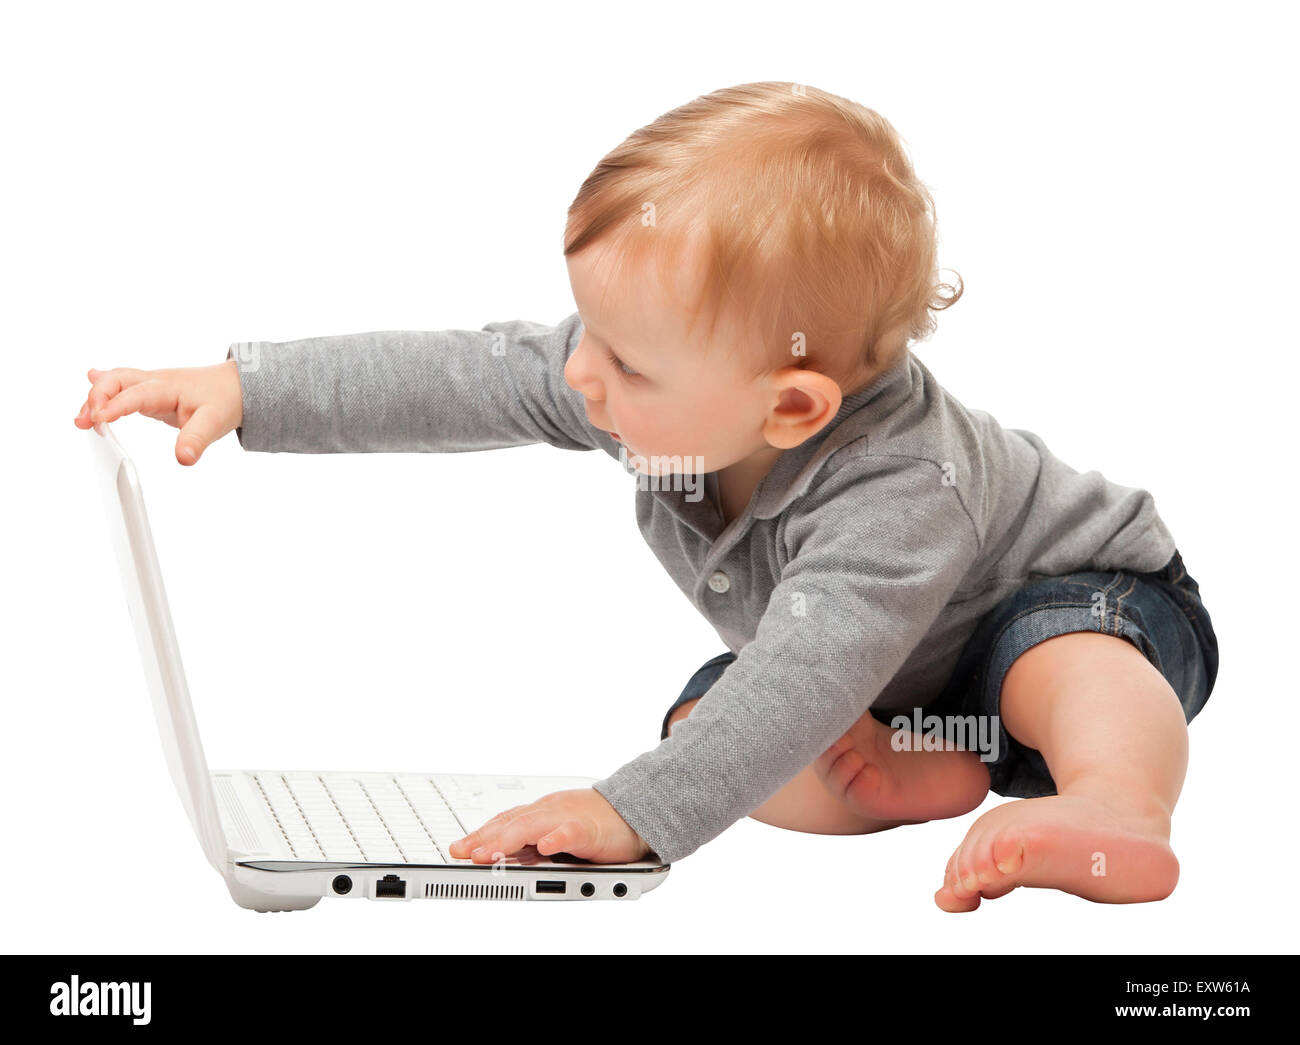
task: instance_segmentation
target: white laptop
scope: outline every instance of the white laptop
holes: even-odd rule
[[[136,469],[109,426],[100,423],[89,432],[95,470],[101,482],[114,542],[170,774],[208,861],[221,873],[236,904],[257,911],[303,910],[325,897],[407,900],[430,898],[529,900],[635,899],[664,881],[670,865],[653,860],[624,864],[595,864],[565,854],[541,855],[533,846],[490,865],[450,857],[449,844],[478,827],[493,814],[558,790],[590,786],[595,778],[569,777],[261,770],[208,771],[190,698]]]

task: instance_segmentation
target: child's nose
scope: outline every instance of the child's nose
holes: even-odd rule
[[[583,343],[580,344],[565,365],[564,374],[566,382],[570,387],[584,395],[588,400],[597,401],[603,400],[603,387],[586,363],[586,356],[583,350]]]

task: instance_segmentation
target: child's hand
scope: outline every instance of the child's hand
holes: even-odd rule
[[[514,807],[498,814],[477,830],[451,845],[450,854],[457,859],[471,858],[475,863],[492,863],[500,855],[510,855],[532,843],[544,857],[561,851],[596,862],[620,863],[640,860],[650,852],[649,848],[601,794],[591,787],[550,793],[532,804]]]
[[[196,463],[208,445],[242,425],[242,391],[236,361],[229,360],[212,366],[152,370],[121,368],[105,371],[91,369],[86,374],[92,385],[85,403],[74,420],[77,427],[87,429],[100,422],[106,423],[135,411],[181,429],[175,448],[176,459],[184,466]]]

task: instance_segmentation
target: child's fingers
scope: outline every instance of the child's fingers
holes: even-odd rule
[[[551,855],[558,852],[569,852],[576,856],[582,856],[589,846],[589,831],[586,825],[576,820],[566,820],[544,835],[537,843],[537,850],[544,855]]]
[[[118,403],[118,399],[123,395],[122,389],[110,385],[97,396],[93,392],[90,401],[91,406],[90,415],[91,421],[97,423],[111,421],[121,415],[120,407],[125,404]],[[115,403],[119,409],[115,410]]]
[[[554,819],[541,810],[522,813],[500,826],[486,832],[478,845],[471,850],[470,858],[476,862],[493,862],[498,852],[509,856],[534,841],[554,825]]]
[[[85,428],[90,426],[89,415],[90,404],[88,395],[74,419],[80,428],[85,421]],[[90,368],[86,373],[87,379],[91,381],[92,385],[97,379],[97,375],[103,373],[95,368]]]
[[[86,374],[87,378],[93,385],[104,372],[91,367]],[[89,396],[88,396],[77,416],[77,419],[81,419],[84,415],[88,413],[89,403]]]
[[[457,858],[469,858],[474,849],[487,844],[490,839],[495,836],[498,830],[505,822],[512,810],[498,815],[460,840],[452,843],[451,848],[451,855]]]
[[[92,413],[115,396],[124,388],[138,383],[147,376],[144,371],[122,368],[118,368],[108,371],[92,371],[99,375],[94,380],[87,397]]]
[[[144,381],[126,387],[109,398],[96,409],[92,410],[91,418],[97,422],[110,422],[133,412],[144,411],[155,414],[175,412],[178,405],[178,394],[175,386],[168,382]]]
[[[90,419],[91,401],[88,393],[88,395],[74,419],[74,423],[77,423],[79,427],[89,427],[92,423]],[[91,367],[87,372],[87,377],[93,385],[105,372]]]
[[[493,831],[511,817],[529,806],[519,805],[503,811],[495,815],[478,828],[461,839],[452,843],[450,848],[452,857],[465,858],[469,856],[472,849],[482,844],[485,832]]]
[[[86,401],[92,415],[105,402],[120,391],[122,386],[120,380],[110,375],[101,375],[93,384],[88,393]]]

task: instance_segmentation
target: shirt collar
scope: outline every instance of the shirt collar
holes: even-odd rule
[[[753,516],[765,519],[778,515],[803,493],[829,457],[848,443],[867,434],[870,426],[908,397],[921,376],[917,371],[920,365],[906,348],[898,359],[863,388],[844,399],[832,422],[814,437],[783,453],[759,484]]]

